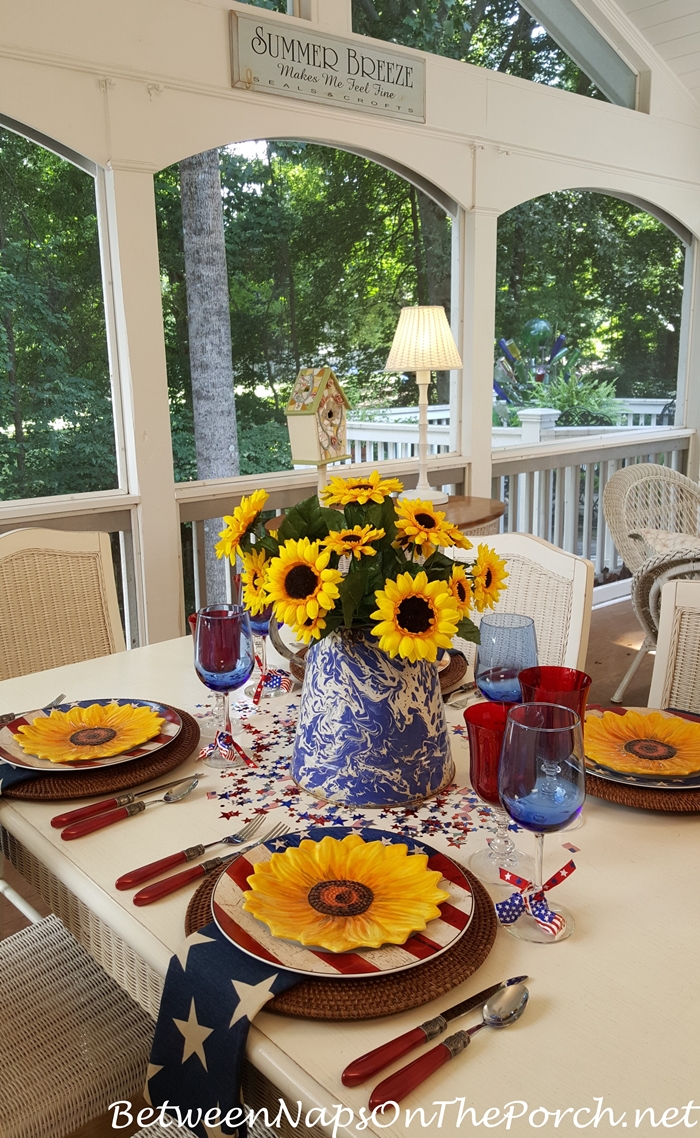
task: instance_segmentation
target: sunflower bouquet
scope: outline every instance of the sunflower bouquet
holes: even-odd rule
[[[479,545],[473,564],[455,561],[441,551],[446,548],[472,549],[472,543],[428,501],[391,497],[404,488],[396,478],[382,479],[376,470],[368,477],[347,478],[331,477],[320,497],[312,496],[288,511],[276,532],[267,533],[262,516],[269,495],[262,489],[243,499],[226,522],[215,549],[219,557],[240,558],[243,566],[244,603],[253,615],[272,605],[277,620],[290,626],[306,645],[340,629],[369,629],[390,657],[399,656],[410,661],[435,661],[439,649],[449,647],[454,636],[478,642],[478,630],[469,615],[473,608],[480,612],[493,607],[506,583],[505,563],[485,544]]]

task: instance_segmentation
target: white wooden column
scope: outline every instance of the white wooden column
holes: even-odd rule
[[[150,171],[117,168],[105,172],[105,196],[106,214],[100,238],[109,242],[114,308],[116,359],[122,403],[127,490],[140,496],[133,529],[140,644],[152,643],[184,635],[179,514],[174,495],[174,483],[153,178]]]
[[[455,232],[453,251],[453,332],[464,364],[460,394],[460,436],[458,442],[460,453],[471,457],[470,474],[464,493],[491,497],[492,397],[494,350],[497,231],[497,215],[494,210],[461,210],[453,228]]]
[[[700,241],[694,237],[692,245],[686,251],[686,256],[681,324],[675,425],[694,428],[698,434],[691,442],[688,455],[688,476],[697,481],[699,473],[700,451],[698,440],[700,433]]]

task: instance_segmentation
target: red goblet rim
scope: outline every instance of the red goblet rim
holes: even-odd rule
[[[473,704],[464,711],[464,722],[469,726],[501,733],[504,731],[507,722],[508,712],[511,708],[518,705],[509,702],[487,701]]]
[[[592,683],[592,677],[586,673],[576,669],[554,666],[538,666],[525,669],[519,673],[518,677],[520,684],[532,688],[554,693],[558,691],[564,692],[581,691],[588,689]]]

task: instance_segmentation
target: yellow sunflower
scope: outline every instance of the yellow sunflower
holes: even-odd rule
[[[479,544],[478,549],[478,556],[471,569],[475,607],[481,613],[487,608],[494,608],[501,592],[506,589],[505,580],[509,575],[505,570],[506,561],[498,556],[495,551],[485,544]]]
[[[261,549],[240,554],[243,565],[242,579],[243,585],[243,600],[246,607],[252,615],[263,612],[268,605],[269,601],[264,590],[266,557],[265,550]]]
[[[411,544],[417,546],[427,556],[436,548],[456,545],[455,534],[461,536],[456,528],[446,521],[444,512],[435,510],[431,502],[415,499],[397,500],[396,509],[397,544],[403,547]],[[433,547],[424,550],[423,546]]]
[[[376,551],[369,543],[379,540],[386,535],[384,529],[376,529],[368,525],[362,527],[357,525],[352,529],[345,529],[338,531],[330,531],[329,535],[321,544],[339,555],[352,555],[360,561],[362,555],[372,556],[376,555]]]
[[[94,704],[86,708],[74,707],[66,711],[53,709],[48,717],[37,717],[30,725],[20,726],[15,738],[25,752],[57,763],[111,757],[130,750],[159,734],[164,720],[150,708],[125,704],[110,703],[106,705]]]
[[[308,617],[302,624],[295,624],[291,627],[298,638],[308,645],[312,639],[320,639],[322,631],[326,627],[325,612],[321,611],[315,618]]]
[[[380,621],[371,631],[380,638],[378,646],[392,657],[398,655],[413,662],[420,659],[435,662],[438,647],[449,648],[460,619],[460,614],[448,584],[442,581],[429,582],[426,573],[421,570],[414,579],[410,573],[400,574],[395,581],[386,581],[384,590],[377,590],[375,596],[378,608],[371,615],[371,619]]]
[[[628,711],[623,715],[605,711],[601,717],[590,715],[586,718],[584,733],[586,755],[599,764],[618,772],[662,776],[687,776],[700,771],[700,725],[658,712],[644,713]]]
[[[471,581],[464,568],[461,564],[455,563],[450,579],[448,583],[450,591],[457,605],[460,619],[468,615],[472,605],[472,588]]]
[[[376,470],[370,476],[363,478],[350,478],[346,479],[336,476],[331,477],[329,483],[322,491],[325,506],[338,505],[345,505],[354,501],[364,506],[368,502],[382,503],[388,495],[400,492],[403,488],[403,484],[394,478],[382,479]]]
[[[288,539],[280,549],[279,555],[268,562],[265,587],[269,603],[273,603],[276,618],[290,625],[303,625],[308,618],[314,619],[320,614],[331,610],[339,595],[338,584],[343,578],[338,570],[327,568],[330,557],[330,550],[321,550],[318,542],[310,542],[308,538]]]
[[[225,528],[219,535],[221,539],[215,546],[217,557],[221,558],[225,556],[234,561],[237,550],[244,535],[254,524],[262,511],[269,496],[265,490],[256,490],[248,497],[243,497],[231,516],[224,516]]]
[[[381,841],[365,842],[359,834],[352,834],[340,840],[326,836],[318,843],[307,840],[256,865],[248,881],[250,888],[245,894],[244,909],[266,924],[273,935],[336,952],[379,947],[383,944],[403,944],[412,933],[425,929],[428,922],[440,916],[439,904],[449,899],[449,893],[439,888],[440,872],[427,869],[428,856],[424,854],[409,854],[404,844],[384,845]]]

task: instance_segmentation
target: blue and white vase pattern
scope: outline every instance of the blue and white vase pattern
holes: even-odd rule
[[[292,758],[292,774],[297,783],[315,796],[352,806],[378,808],[407,805],[434,795],[452,781],[454,770],[438,674],[435,664],[390,658],[367,633],[335,631],[313,645],[307,655],[298,726]]]

